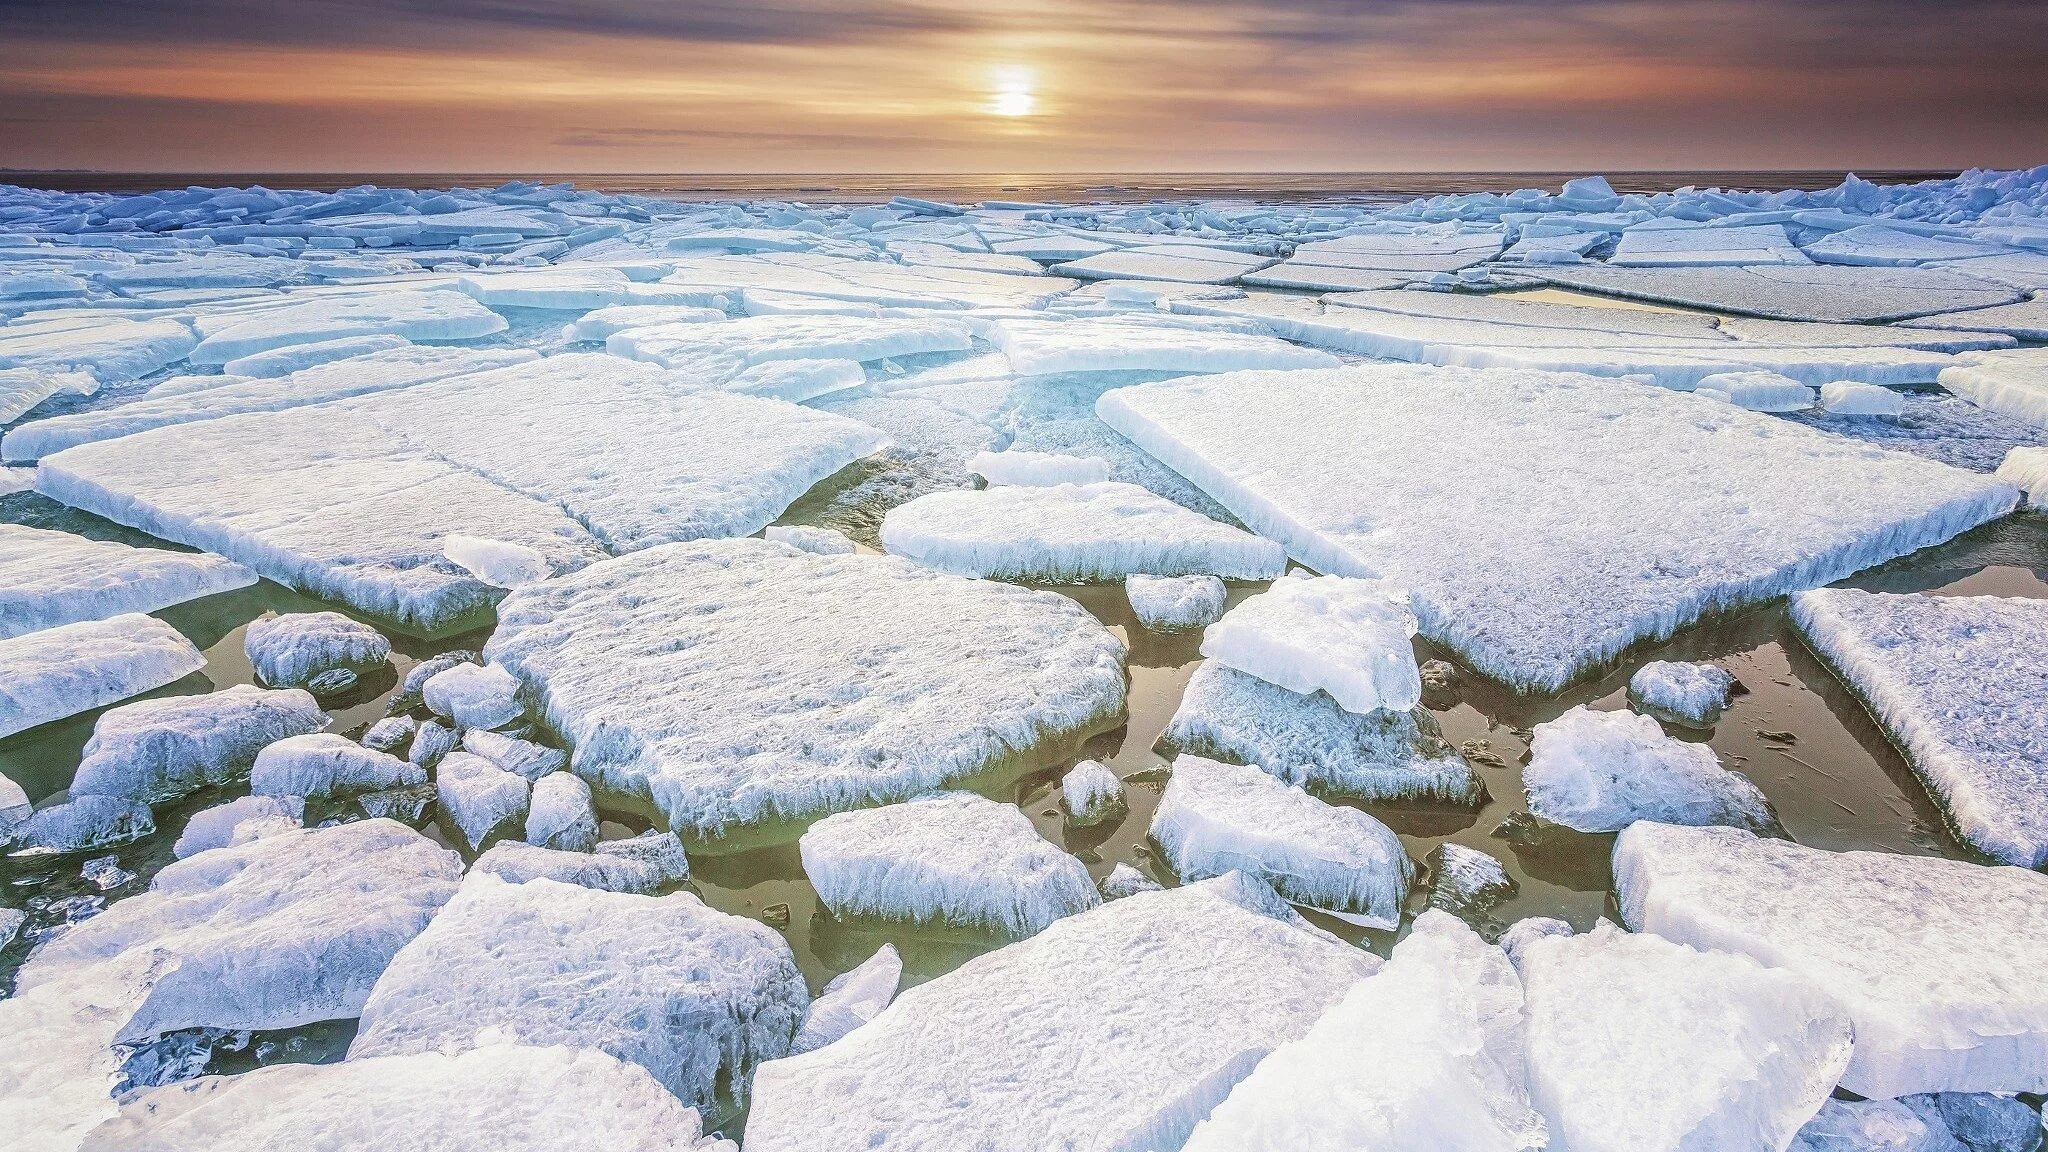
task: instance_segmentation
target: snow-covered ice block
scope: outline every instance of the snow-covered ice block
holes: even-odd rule
[[[74,1152],[90,1130],[116,1113],[111,1088],[120,1074],[122,1058],[114,1046],[120,1029],[164,970],[177,964],[175,957],[139,951],[110,963],[70,971],[34,990],[24,989],[0,1002],[0,1084],[0,1122],[8,1133],[9,1147],[20,1152]]]
[[[197,598],[254,584],[258,576],[246,568],[217,556],[139,547],[14,524],[0,524],[0,639],[61,625],[125,614],[153,612]]]
[[[542,848],[515,840],[502,840],[479,855],[471,871],[492,873],[516,884],[541,877],[608,891],[648,894],[690,878],[686,853],[675,833],[649,832],[627,840],[601,842],[592,853]]]
[[[1625,921],[1633,928],[1698,947],[1745,953],[1767,964],[1802,974],[1841,1002],[1855,1023],[1856,1047],[1842,1086],[1867,1097],[1884,1098],[1930,1091],[2039,1092],[2048,1087],[2048,995],[2035,975],[2048,957],[2048,876],[2020,869],[1876,852],[1828,852],[1727,828],[1685,828],[1640,821],[1618,837],[1613,858],[1615,889]]]
[[[115,384],[140,378],[183,360],[199,342],[190,324],[182,318],[129,319],[112,317],[76,325],[30,323],[21,321],[0,328],[0,369],[28,368],[56,371],[79,370],[87,372],[103,384]]]
[[[1014,486],[932,492],[889,510],[879,534],[884,550],[932,568],[962,576],[1061,583],[1109,581],[1140,573],[1172,576],[1201,574],[1248,580],[1271,579],[1285,570],[1286,556],[1280,545],[1187,509],[1135,484],[1107,482],[1046,487]]]
[[[426,679],[422,686],[422,695],[427,707],[437,715],[452,720],[459,729],[496,729],[511,723],[520,717],[523,710],[517,697],[520,682],[501,667],[466,663],[459,663]]]
[[[1244,1078],[1193,1132],[1184,1147],[1189,1152],[1347,1152],[1358,1149],[1412,1149],[1433,1152],[1537,1152],[1549,1145],[1545,1120],[1532,1108],[1526,1087],[1522,983],[1504,954],[1445,912],[1424,912],[1381,970],[1356,985],[1300,1038],[1279,1047]]]
[[[1893,389],[1850,381],[1834,381],[1821,386],[1820,401],[1823,409],[1833,415],[1898,417],[1904,413],[1906,407],[1904,397]]]
[[[195,365],[218,365],[281,348],[368,336],[393,335],[408,341],[445,342],[472,340],[506,330],[506,320],[463,293],[438,289],[420,290],[403,289],[358,296],[314,298],[263,311],[223,325],[201,325],[206,334],[187,359]]]
[[[1325,694],[1301,695],[1210,660],[1195,671],[1161,739],[1174,750],[1257,766],[1287,783],[1364,801],[1433,801],[1473,806],[1484,801],[1486,788],[1469,764],[1443,740],[1434,718],[1424,711],[1356,713],[1343,708]]]
[[[804,869],[823,904],[839,917],[860,916],[967,928],[1018,937],[1030,936],[1060,918],[1097,906],[1100,897],[1082,862],[1043,839],[1018,808],[969,793],[946,793],[901,803],[831,815],[811,826],[799,840]]]
[[[835,529],[798,525],[788,526],[770,526],[764,530],[764,538],[769,541],[784,544],[815,555],[843,555],[857,552],[857,546],[853,540]]]
[[[102,620],[73,623],[0,640],[0,737],[119,701],[169,684],[205,667],[205,658],[195,645],[169,625],[146,615],[129,613]]]
[[[2048,508],[2048,448],[2019,447],[2011,450],[2000,464],[1996,474],[1998,479],[2014,485],[2026,495],[2029,505],[2036,508]]]
[[[858,1152],[884,1145],[898,1152],[947,1152],[969,1146],[989,1152],[1041,1152],[1048,1147],[1154,1149],[1179,1148],[1189,1132],[1269,1051],[1302,1035],[1353,983],[1380,967],[1377,958],[1309,927],[1256,880],[1234,875],[1169,891],[1137,894],[1060,921],[1028,940],[985,954],[945,975],[901,992],[889,1009],[834,1044],[758,1068],[747,1132],[748,1152]]]
[[[227,847],[297,828],[302,825],[304,802],[301,797],[244,796],[198,812],[190,817],[173,847],[173,856],[180,860],[211,849]]]
[[[450,534],[444,541],[442,554],[481,581],[494,587],[511,589],[544,580],[552,574],[547,555],[540,550],[516,543],[460,534]]]
[[[73,853],[126,843],[155,834],[156,828],[149,809],[139,802],[120,797],[86,794],[64,803],[47,806],[33,812],[13,829],[13,848],[59,853]]]
[[[1712,397],[1751,411],[1764,412],[1796,412],[1814,407],[1815,389],[1780,373],[1761,371],[1710,374],[1698,380],[1694,390],[1697,395]]]
[[[1536,725],[1522,779],[1532,815],[1585,832],[1616,832],[1641,819],[1688,825],[1722,824],[1765,833],[1775,828],[1775,818],[1762,792],[1745,778],[1721,767],[1711,747],[1668,737],[1653,717],[1627,712],[1597,712],[1579,705],[1553,721]]]
[[[1217,372],[1256,369],[1322,368],[1337,366],[1337,357],[1318,349],[1304,348],[1269,335],[1192,331],[1185,328],[1112,317],[1055,322],[1035,321],[999,321],[989,337],[1020,377],[1096,371],[1153,371],[1178,373]]]
[[[588,784],[569,772],[556,772],[541,778],[533,787],[524,832],[526,842],[535,846],[575,852],[589,852],[598,842],[598,824]]]
[[[276,741],[319,731],[328,721],[311,694],[295,689],[269,691],[250,685],[237,685],[216,693],[135,702],[110,709],[98,718],[69,788],[72,795],[111,795],[154,805],[207,787],[222,785],[250,771],[262,749]]]
[[[567,769],[570,760],[567,752],[498,732],[474,728],[462,733],[461,744],[464,750],[483,757],[499,767],[533,782]]]
[[[1116,774],[1098,761],[1084,760],[1066,773],[1061,780],[1062,801],[1070,820],[1081,826],[1097,824],[1125,810],[1126,804],[1124,784]]]
[[[34,367],[24,368],[0,369],[0,425],[8,424],[51,397],[61,394],[88,396],[98,391],[101,383],[88,372]]]
[[[1383,579],[1409,590],[1423,633],[1457,652],[1474,668],[1524,690],[1555,690],[1644,638],[1665,637],[1703,615],[1823,584],[1959,533],[2013,509],[2016,492],[1990,479],[1656,387],[1541,373],[1365,365],[1327,372],[1247,373],[1139,385],[1106,392],[1096,404],[1102,419],[1320,573]]]
[[[630,281],[624,272],[616,268],[599,265],[578,266],[516,271],[481,272],[457,277],[454,288],[495,310],[507,307],[586,311],[625,301]]]
[[[2014,350],[1970,353],[1961,357],[1965,362],[1943,370],[1938,381],[1944,389],[1979,406],[2039,428],[2048,429],[2048,348],[2027,348]]]
[[[641,1068],[591,1049],[568,1046],[540,1047],[501,1041],[454,1054],[432,1052],[319,1064],[283,1063],[239,1075],[206,1077],[161,1088],[132,1102],[88,1136],[78,1152],[171,1152],[199,1147],[221,1152],[267,1152],[287,1148],[335,1152],[347,1148],[388,1150],[478,1148],[509,1152],[733,1152],[732,1142],[702,1137],[701,1118]]]
[[[425,769],[387,753],[370,749],[335,733],[291,735],[262,748],[255,758],[250,780],[252,793],[265,796],[313,798],[346,797],[365,793],[426,783]]]
[[[411,829],[389,820],[368,820],[321,829],[283,833],[194,855],[160,870],[147,893],[120,901],[47,943],[18,975],[23,992],[131,951],[167,953],[176,959],[118,1030],[117,1040],[132,1043],[179,1029],[199,1027],[271,1030],[357,1016],[373,984],[397,950],[419,932],[454,891],[462,873],[459,859]]]
[[[1790,612],[1803,637],[1843,679],[1886,729],[1965,843],[2005,863],[2036,869],[2048,863],[2048,600],[1877,594],[1849,589],[1820,589],[1795,596]]]
[[[793,359],[771,361],[746,367],[725,382],[724,387],[733,392],[798,403],[861,387],[866,383],[865,371],[859,362],[846,359]]]
[[[1946,269],[1916,268],[1870,269],[1819,264],[1808,266],[1641,268],[1578,266],[1532,271],[1555,284],[1598,293],[1776,319],[1843,322],[1880,322],[2016,302],[2022,295],[2005,285]]]
[[[1054,594],[945,576],[890,557],[813,555],[766,541],[728,539],[648,549],[510,594],[485,655],[527,683],[547,723],[574,747],[574,770],[597,786],[649,799],[679,828],[710,832],[733,825],[804,816],[916,796],[1046,740],[1089,732],[1119,715],[1124,703],[1123,644],[1072,601]]]
[[[1169,576],[1131,574],[1125,578],[1126,596],[1135,616],[1144,627],[1155,632],[1168,633],[1204,628],[1222,617],[1228,593],[1221,579],[1211,575]]]
[[[1794,972],[1764,966],[1746,956],[1690,948],[1649,934],[1630,934],[1604,923],[1587,934],[1539,939],[1522,949],[1519,966],[1527,995],[1529,1092],[1561,1145],[1576,1152],[1678,1152],[1697,1149],[1782,1149],[1823,1104],[1850,1062],[1852,1025],[1828,992]]]
[[[1628,687],[1629,699],[1640,709],[1661,720],[1696,728],[1711,727],[1729,703],[1736,681],[1732,674],[1714,665],[1666,661],[1655,661],[1646,664],[1631,676]]]
[[[1704,228],[1635,228],[1624,231],[1607,265],[1616,267],[1804,265],[1814,262],[1791,241],[1781,224]]]
[[[1247,599],[1207,629],[1201,647],[1203,656],[1298,694],[1325,692],[1346,710],[1363,715],[1382,709],[1404,713],[1419,703],[1422,683],[1410,641],[1418,626],[1406,592],[1376,581],[1335,576],[1282,576],[1264,592]]]
[[[790,1047],[790,1055],[798,1055],[832,1043],[873,1019],[894,1000],[902,975],[902,959],[893,944],[883,944],[872,957],[855,968],[834,977],[810,1005],[800,1030]]]
[[[1900,327],[1973,333],[1978,332],[1999,333],[2032,342],[2048,341],[2048,293],[2036,292],[2032,297],[2019,303],[1924,317],[1902,322]]]
[[[1064,484],[1081,485],[1109,481],[1111,477],[1111,464],[1103,458],[1013,450],[998,452],[979,452],[967,461],[967,470],[981,476],[990,486],[1052,486]]]
[[[572,342],[602,342],[616,333],[630,329],[674,324],[719,322],[728,318],[722,309],[680,305],[614,305],[592,310],[564,329],[564,338]]]
[[[1153,280],[1179,283],[1220,284],[1233,282],[1243,275],[1277,263],[1276,258],[1188,244],[1159,244],[1112,250],[1056,265],[1053,272],[1086,280],[1117,279]]]
[[[391,649],[389,641],[372,627],[335,612],[288,613],[253,621],[246,630],[244,650],[259,679],[269,685],[294,686],[306,684],[324,673],[337,669],[357,670],[376,667],[388,661]]]
[[[495,835],[516,833],[528,811],[531,787],[527,780],[469,752],[452,751],[441,757],[436,767],[437,804],[473,852]]]
[[[689,892],[656,897],[610,892],[540,878],[516,885],[489,873],[471,876],[425,930],[394,957],[365,1005],[349,1059],[463,1049],[475,1044],[480,1029],[494,1029],[528,1044],[590,1047],[643,1067],[681,1100],[696,1107],[714,1107],[727,1094],[742,1105],[755,1064],[785,1055],[810,999],[787,942],[765,924],[711,910]]]
[[[1149,830],[1164,859],[1184,880],[1204,879],[1239,870],[1270,882],[1280,897],[1368,927],[1392,929],[1400,923],[1401,905],[1415,871],[1398,838],[1383,824],[1361,810],[1330,805],[1256,767],[1229,765],[1197,756],[1178,755]]]
[[[945,318],[770,315],[710,324],[680,324],[623,330],[606,339],[606,349],[614,355],[682,369],[706,357],[732,357],[741,365],[754,365],[783,360],[841,360],[863,362],[928,353],[967,351],[972,345],[972,330],[961,321]]]
[[[314,343],[289,345],[228,361],[222,367],[224,374],[250,379],[269,379],[287,376],[310,368],[410,346],[410,341],[391,335],[367,335]]]

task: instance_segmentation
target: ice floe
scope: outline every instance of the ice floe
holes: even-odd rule
[[[2048,341],[2048,294],[2038,292],[2026,300],[2018,303],[1922,317],[1902,322],[1901,327],[1919,329],[1971,332],[1996,332],[2027,341]]]
[[[145,615],[129,613],[102,620],[77,622],[0,640],[0,737],[126,699],[172,683],[205,667],[205,658],[193,643],[167,624]]]
[[[1530,744],[1531,758],[1521,775],[1532,815],[1585,832],[1616,832],[1641,819],[1687,825],[1724,824],[1763,832],[1775,829],[1775,818],[1761,790],[1741,776],[1722,768],[1709,745],[1677,740],[1665,734],[1655,718],[1626,712],[1596,712],[1581,705],[1535,728]]]
[[[1892,389],[1849,381],[1834,381],[1823,385],[1820,394],[1821,407],[1830,414],[1848,416],[1872,416],[1897,417],[1904,414],[1906,407],[1904,397]]]
[[[1204,628],[1222,617],[1228,593],[1221,579],[1211,575],[1170,576],[1131,574],[1125,578],[1126,598],[1139,622],[1151,631],[1169,633]]]
[[[852,970],[834,977],[809,1007],[800,1030],[790,1046],[790,1055],[798,1055],[832,1043],[871,1020],[890,1004],[895,996],[902,976],[903,962],[894,945],[884,944],[874,955]]]
[[[1751,411],[1764,412],[1793,412],[1805,410],[1815,406],[1815,389],[1777,372],[1732,372],[1710,374],[1697,381],[1694,390],[1696,394],[1717,399]]]
[[[452,751],[439,758],[435,768],[438,807],[472,851],[479,849],[489,840],[500,835],[520,835],[528,810],[532,786],[526,779],[472,753]]]
[[[1064,484],[1086,485],[1111,480],[1111,462],[1099,457],[1085,457],[1018,450],[1000,452],[979,452],[967,462],[968,470],[981,476],[991,485],[1053,486]]]
[[[181,860],[201,852],[234,845],[302,826],[304,803],[302,798],[253,795],[239,798],[192,814],[173,847],[173,857]]]
[[[115,796],[84,794],[66,802],[37,809],[12,828],[13,848],[49,853],[74,853],[119,845],[154,835],[156,828],[149,808],[137,801]]]
[[[205,596],[255,584],[256,573],[218,556],[132,546],[15,524],[0,524],[0,639],[61,625],[133,613],[148,613]]]
[[[244,647],[252,668],[263,683],[275,686],[302,686],[336,669],[360,670],[377,667],[389,661],[391,643],[372,627],[335,612],[288,613],[252,621],[246,630]]]
[[[1610,267],[1755,266],[1764,265],[1806,265],[1814,262],[1792,242],[1781,224],[1761,224],[1757,225],[1708,228],[1632,228],[1622,232],[1614,252],[1607,262]]]
[[[153,805],[208,787],[225,784],[249,772],[264,747],[287,738],[318,732],[328,721],[311,694],[293,689],[269,691],[249,685],[238,685],[219,692],[135,702],[111,708],[97,719],[70,786],[72,795],[113,795]]]
[[[281,348],[365,336],[392,335],[419,342],[457,342],[489,336],[507,329],[506,320],[460,292],[431,289],[380,292],[361,296],[313,298],[256,313],[231,323],[201,326],[205,335],[187,357],[194,365],[216,365]]]
[[[690,871],[684,848],[673,832],[649,832],[633,838],[599,843],[592,852],[574,852],[539,847],[515,840],[503,840],[479,855],[471,871],[492,873],[514,883],[542,877],[608,891],[650,894],[688,879]]]
[[[222,365],[223,374],[247,380],[258,380],[282,377],[323,365],[408,347],[411,342],[393,335],[370,335],[281,347],[232,360]]]
[[[1056,323],[1041,321],[998,321],[989,337],[1018,375],[1027,377],[1091,371],[1155,371],[1179,374],[1257,369],[1321,368],[1337,366],[1337,358],[1322,350],[1301,347],[1268,335],[1193,331],[1178,327],[1112,317],[1084,319]]]
[[[1438,845],[1425,862],[1430,872],[1429,900],[1432,907],[1463,917],[1477,917],[1517,892],[1518,885],[1498,859],[1482,851],[1447,841]]]
[[[2035,448],[2021,447],[2009,451],[1997,470],[1997,478],[2012,484],[2025,494],[2030,506],[2036,508],[2048,508],[2048,447]]]
[[[523,709],[517,698],[519,682],[502,668],[468,663],[459,663],[428,678],[422,685],[422,697],[427,707],[437,715],[451,720],[458,729],[495,729],[510,724],[521,716]]]
[[[1640,709],[1661,720],[1695,728],[1711,727],[1728,705],[1736,684],[1733,674],[1715,665],[1653,660],[1631,675],[1628,686],[1629,700]]]
[[[427,776],[422,768],[390,754],[373,750],[334,733],[290,735],[261,749],[255,757],[251,778],[251,792],[260,796],[320,799],[344,797],[425,783]]]
[[[1060,786],[1062,802],[1071,821],[1080,826],[1099,824],[1120,814],[1127,808],[1124,783],[1113,771],[1098,761],[1083,760],[1062,777]]]
[[[1625,268],[1576,266],[1537,273],[1553,283],[1592,292],[1775,319],[1842,322],[1882,322],[2017,302],[2022,294],[2004,285],[1946,269],[1916,268],[1866,269],[1821,264],[1792,267]]]
[[[9,424],[51,397],[61,395],[90,396],[99,390],[99,381],[87,372],[58,370],[40,367],[0,369],[0,425]]]
[[[588,785],[579,778],[567,772],[556,772],[543,777],[534,783],[525,825],[525,842],[536,846],[575,852],[589,852],[598,842],[598,824]]]
[[[764,538],[769,541],[784,544],[815,555],[843,555],[857,552],[857,544],[843,533],[829,528],[796,525],[792,526],[771,526],[764,530]]]
[[[1335,576],[1287,576],[1274,581],[1269,589],[1244,601],[1207,629],[1200,649],[1205,657],[1298,694],[1324,692],[1349,712],[1368,714],[1381,709],[1402,713],[1414,708],[1421,698],[1420,675],[1410,642],[1418,627],[1406,592],[1375,581]]]
[[[444,541],[442,554],[481,581],[494,587],[510,589],[524,586],[547,578],[553,573],[546,554],[534,548],[514,543],[451,533]]]
[[[961,352],[971,348],[973,331],[961,321],[939,317],[874,318],[837,316],[773,315],[744,318],[717,324],[689,323],[626,329],[606,339],[606,349],[615,355],[672,368],[691,368],[700,363],[724,358],[731,366],[727,375],[745,366],[792,360],[834,360],[863,362],[934,352]]]
[[[1938,381],[1943,388],[1979,406],[2002,414],[2037,428],[2048,429],[2048,348],[2028,348],[2015,350],[1971,353],[1962,357],[1965,362],[1943,370]]]

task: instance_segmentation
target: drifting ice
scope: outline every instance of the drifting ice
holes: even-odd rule
[[[225,784],[250,771],[262,749],[278,741],[319,731],[328,721],[311,695],[296,689],[268,691],[249,685],[238,685],[216,693],[135,702],[111,709],[98,717],[69,789],[73,795],[102,794],[155,805],[207,787]]]
[[[1125,578],[1126,596],[1135,616],[1144,627],[1155,632],[1170,633],[1204,628],[1222,617],[1227,598],[1227,591],[1221,579],[1215,576],[1197,575],[1175,577],[1133,573]]]
[[[1721,767],[1709,745],[1681,741],[1666,735],[1653,717],[1624,712],[1597,712],[1579,705],[1552,722],[1536,725],[1522,779],[1532,815],[1585,832],[1618,831],[1641,819],[1686,825],[1724,824],[1764,833],[1775,829],[1775,819],[1762,792],[1746,779]]]
[[[1711,727],[1728,705],[1736,681],[1733,675],[1714,665],[1656,661],[1645,665],[1631,676],[1628,689],[1630,701],[1649,714],[1665,721],[1696,728]]]
[[[286,614],[254,621],[247,627],[244,648],[253,670],[264,683],[275,686],[301,686],[330,671],[338,669],[359,670],[383,665],[390,657],[390,642],[373,628],[336,612]]]
[[[70,624],[0,640],[0,737],[112,703],[170,684],[205,667],[205,658],[191,641],[163,622],[142,614],[124,614],[104,620]]]

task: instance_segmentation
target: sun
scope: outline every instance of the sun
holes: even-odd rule
[[[1019,67],[1004,67],[996,70],[987,108],[991,115],[1007,118],[1030,117],[1036,110],[1035,77],[1030,69]]]

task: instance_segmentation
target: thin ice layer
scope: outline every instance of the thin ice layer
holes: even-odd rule
[[[1795,596],[1791,615],[1807,642],[1830,664],[1885,727],[1965,843],[2000,861],[2032,869],[2048,864],[2048,600],[1875,594],[1851,589],[1820,589]]]
[[[1926,268],[1877,269],[1816,265],[1787,267],[1629,268],[1599,266],[1546,269],[1536,274],[1555,284],[1605,294],[1776,319],[1842,322],[1880,322],[2015,302],[2022,294],[2003,285],[1950,270]]]
[[[1929,1091],[2040,1092],[2048,1087],[2048,993],[2037,976],[2048,957],[2048,875],[2013,868],[1875,852],[1827,852],[1726,828],[1683,828],[1643,822],[1621,833],[1614,851],[1615,890],[1628,925],[1697,947],[1744,953],[1772,966],[1801,973],[1837,999],[1854,1020],[1857,1045],[1842,1086],[1867,1097],[1882,1098]]]
[[[0,737],[109,704],[167,685],[205,667],[205,658],[195,645],[167,624],[148,616],[130,613],[106,619],[64,625],[0,641]]]
[[[890,557],[810,554],[758,539],[680,544],[651,549],[512,593],[499,608],[500,624],[484,653],[527,683],[550,725],[574,746],[573,769],[595,785],[648,798],[678,827],[704,831],[910,798],[1046,741],[1092,730],[1120,714],[1124,703],[1123,645],[1074,603],[1058,595],[942,575]]]
[[[1961,358],[1966,362],[1944,369],[1938,381],[1943,388],[1977,405],[2037,428],[2048,429],[2048,348],[2020,349],[1971,353]]]
[[[1169,891],[1140,893],[1060,921],[1030,939],[978,957],[953,971],[903,992],[886,1011],[838,1041],[810,1053],[763,1065],[756,1074],[747,1135],[748,1152],[858,1152],[883,1146],[899,1152],[1042,1152],[1047,1148],[1142,1150],[1179,1148],[1192,1127],[1271,1050],[1303,1034],[1353,983],[1380,967],[1377,958],[1309,927],[1258,882],[1234,875]]]
[[[455,291],[398,289],[361,295],[306,299],[225,324],[210,326],[188,359],[196,365],[215,365],[284,347],[386,333],[414,341],[442,342],[476,339],[505,330],[508,322],[467,295]]]
[[[1482,672],[1522,689],[1553,691],[1644,638],[1665,637],[1703,615],[1818,585],[1944,539],[2012,510],[2017,493],[1989,479],[1661,388],[1551,374],[1373,365],[1326,372],[1246,373],[1133,386],[1106,393],[1096,406],[1103,419],[1318,572],[1385,579],[1409,589],[1424,634],[1451,647]]]
[[[20,525],[0,524],[0,639],[61,625],[131,613],[149,613],[191,600],[255,583],[258,577],[245,567],[217,556],[130,546]]]

